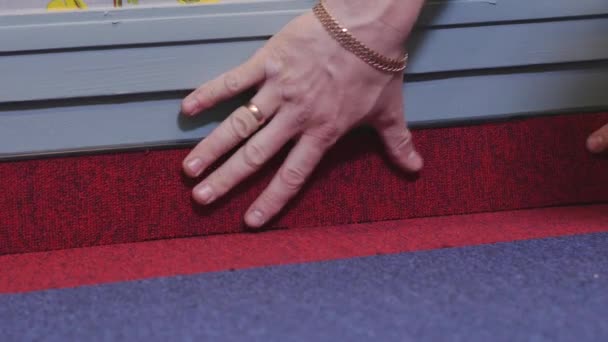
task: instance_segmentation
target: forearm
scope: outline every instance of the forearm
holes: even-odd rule
[[[394,53],[395,49],[401,49],[416,21],[425,0],[324,0],[331,14],[361,40],[373,48],[383,50],[388,53]]]

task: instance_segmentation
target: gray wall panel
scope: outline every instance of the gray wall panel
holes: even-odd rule
[[[5,102],[82,97],[190,89],[243,61],[263,44],[264,40],[249,40],[179,45],[76,51],[67,51],[38,54],[0,56],[0,102]],[[608,58],[608,18],[601,19],[549,22],[525,24],[439,29],[426,31],[412,41],[413,50],[411,64],[407,72],[411,74],[507,67],[541,64],[577,62]]]
[[[60,24],[28,27],[18,26],[0,27],[0,53],[20,52],[47,49],[83,48],[90,47],[161,43],[203,41],[222,39],[245,39],[253,37],[269,37],[303,11],[297,10],[259,12],[207,15],[192,17],[165,18],[137,20],[124,20],[118,19],[70,24],[70,28]],[[16,36],[23,37],[18,40],[11,38]]]
[[[214,39],[244,38],[254,36],[270,36],[289,20],[311,8],[315,0],[277,0],[246,4],[224,4],[187,7],[152,8],[127,10],[93,11],[69,13],[5,16],[0,16],[0,52],[25,51],[126,44],[158,43],[180,41],[196,41]],[[498,23],[503,22],[604,15],[608,15],[608,1],[604,0],[469,0],[465,1],[428,1],[419,21],[419,26],[429,27],[449,25]]]
[[[222,108],[212,110],[194,120],[182,119],[178,114],[180,99],[175,96],[156,100],[151,99],[122,103],[114,103],[102,99],[98,104],[77,104],[67,107],[56,106],[36,109],[16,108],[0,111],[0,159],[9,159],[21,155],[72,150],[88,150],[118,148],[127,146],[169,144],[182,141],[195,140],[208,134],[239,102],[228,103]],[[608,67],[531,73],[474,76],[458,78],[433,80],[407,83],[405,87],[407,117],[413,126],[504,117],[535,113],[557,113],[567,110],[584,110],[594,108],[608,108],[608,97],[605,92],[608,87]]]
[[[608,1],[602,0],[450,0],[446,1],[438,0],[427,0],[425,8],[420,17],[421,26],[434,26],[472,24],[483,24],[513,21],[544,20],[570,18],[580,16],[594,16],[608,14]]]
[[[601,19],[562,21],[535,23],[425,30],[414,35],[410,43],[412,58],[408,73],[424,73],[519,66],[526,65],[574,62],[601,59],[608,59],[608,18]]]
[[[199,84],[244,61],[261,45],[262,41],[246,41],[205,44],[99,50],[72,51],[52,53],[9,56],[0,57],[0,75],[4,76],[0,84],[0,102],[4,102],[96,96],[174,90],[193,88]]]

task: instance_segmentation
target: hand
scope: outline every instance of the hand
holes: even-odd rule
[[[587,147],[591,152],[595,153],[599,153],[608,151],[608,124],[607,124],[601,128],[593,133],[587,140]]]
[[[402,93],[403,75],[383,73],[373,68],[343,48],[328,34],[311,12],[293,20],[252,57],[247,62],[203,85],[185,98],[182,104],[182,113],[186,115],[196,114],[253,87],[258,87],[257,93],[250,102],[259,108],[259,114],[243,106],[236,110],[206,138],[196,146],[184,160],[183,167],[188,176],[197,177],[213,163],[244,140],[249,140],[223,164],[193,189],[193,197],[199,204],[208,204],[218,199],[256,171],[292,139],[298,140],[273,180],[246,212],[245,223],[251,227],[260,227],[273,218],[300,189],[328,149],[349,130],[361,124],[370,124],[377,129],[387,148],[388,154],[395,163],[405,171],[418,171],[424,165],[421,156],[416,152],[404,118]],[[395,57],[401,52],[404,36],[397,39],[373,39],[381,34],[362,27],[355,35],[368,39],[372,48]]]

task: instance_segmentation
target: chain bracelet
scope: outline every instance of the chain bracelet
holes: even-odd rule
[[[320,0],[313,8],[313,12],[317,18],[328,32],[341,46],[355,55],[371,66],[381,71],[386,72],[395,73],[404,71],[407,65],[408,57],[407,53],[400,59],[389,58],[382,55],[371,49],[359,41],[329,13],[324,4],[324,0]]]

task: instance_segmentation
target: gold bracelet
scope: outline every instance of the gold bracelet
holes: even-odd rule
[[[408,56],[407,52],[401,59],[395,59],[386,57],[369,48],[358,40],[329,13],[324,4],[324,0],[320,0],[313,8],[313,12],[318,19],[331,36],[338,41],[341,46],[375,68],[381,71],[395,73],[404,71],[407,65]]]

